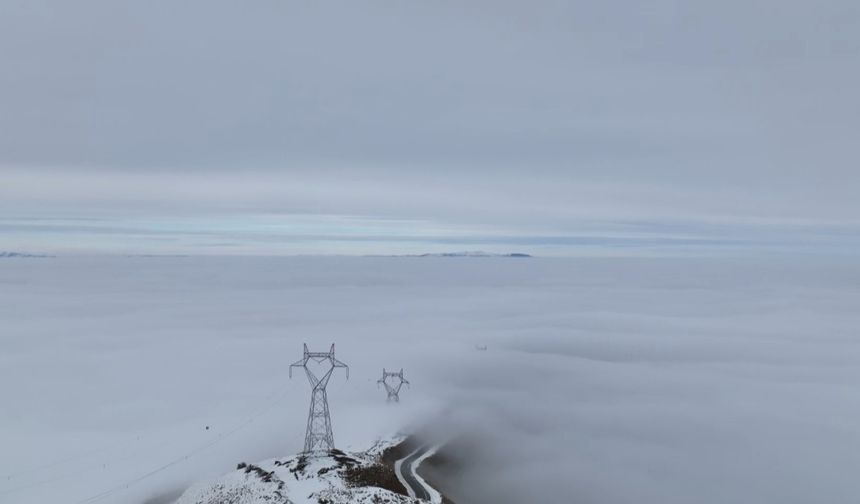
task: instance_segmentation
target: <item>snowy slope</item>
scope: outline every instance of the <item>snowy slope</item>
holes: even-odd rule
[[[378,442],[370,449],[364,452],[347,454],[336,449],[324,455],[309,457],[300,455],[283,459],[272,459],[256,464],[240,463],[236,470],[214,481],[194,486],[186,491],[175,504],[348,504],[379,504],[383,503],[400,504],[413,504],[421,501],[393,491],[400,490],[391,484],[393,476],[392,468],[382,462],[382,452],[399,443],[402,439],[392,439]]]

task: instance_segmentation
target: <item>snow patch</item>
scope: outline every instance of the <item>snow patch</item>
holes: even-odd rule
[[[362,469],[371,469],[381,464],[382,453],[387,449],[401,442],[402,436],[390,439],[377,441],[367,452],[349,453],[333,450],[327,454],[310,456],[300,455],[286,459],[272,459],[255,464],[239,463],[237,470],[215,480],[189,488],[175,504],[384,504],[417,504],[422,501],[383,488],[365,485],[357,485],[351,475]]]

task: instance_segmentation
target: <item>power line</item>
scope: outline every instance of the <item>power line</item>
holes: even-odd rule
[[[124,441],[120,444],[115,443],[98,448],[70,455],[64,458],[58,459],[49,463],[20,470],[16,472],[10,473],[0,476],[0,479],[10,480],[22,475],[40,471],[78,460],[88,458],[93,455],[111,450],[118,447],[126,447],[140,441],[141,436],[137,435],[135,439],[130,441]]]
[[[265,398],[265,405],[245,420],[223,434],[219,434],[217,438],[201,445],[184,454],[141,475],[109,489],[76,502],[75,504],[86,504],[99,501],[130,487],[171,467],[175,466],[187,460],[197,454],[219,443],[225,439],[240,431],[271,410],[278,402],[271,401],[274,397],[286,390],[278,388]],[[37,487],[81,474],[90,471],[81,471],[73,474],[67,474],[57,478],[42,481],[20,487],[1,493],[0,495],[4,495],[17,492],[26,489]],[[114,462],[134,458],[134,455],[114,460]],[[58,464],[52,462],[49,466]]]
[[[87,504],[101,500],[159,473],[169,468],[179,464],[187,460],[197,454],[215,445],[251,424],[256,419],[269,411],[277,402],[271,402],[249,418],[232,429],[223,434],[219,435],[216,439],[202,445],[146,473],[131,480],[95,495],[76,502],[75,504]],[[267,401],[271,400],[280,391],[276,390],[267,399]]]
[[[68,479],[91,472],[95,468],[99,466],[105,467],[110,465],[137,457],[141,452],[137,451],[134,453],[117,458],[110,459],[102,461],[95,461],[82,467],[78,467],[79,470],[54,477],[29,483],[0,492],[0,496],[16,493],[27,489],[40,487],[52,483]],[[170,441],[164,440],[157,446],[162,446]],[[54,466],[58,464],[52,464],[49,466]]]
[[[134,438],[104,445],[98,448],[72,454],[63,458],[57,459],[48,463],[0,475],[0,480],[12,480],[23,475],[48,469],[74,461],[88,458],[99,453],[124,450],[129,447],[149,438],[153,435],[152,431],[140,434],[137,434]],[[104,465],[104,461],[90,464],[90,466]],[[125,460],[126,458],[120,459],[109,459],[109,463],[119,460]],[[1,496],[12,491],[0,492]]]

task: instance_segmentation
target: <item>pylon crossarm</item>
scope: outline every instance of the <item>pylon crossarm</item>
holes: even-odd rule
[[[289,367],[289,377],[292,378],[292,369],[295,367],[304,367],[303,363],[304,362],[300,361],[299,362],[291,364]]]
[[[331,357],[331,361],[333,366],[333,368],[345,368],[346,372],[346,378],[349,379],[349,366],[344,363],[338,360],[333,357]]]

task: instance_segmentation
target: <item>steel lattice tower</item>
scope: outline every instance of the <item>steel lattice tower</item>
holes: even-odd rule
[[[387,393],[387,401],[399,402],[399,392],[404,384],[410,387],[410,383],[403,377],[403,368],[398,372],[389,372],[383,369],[383,377],[376,383],[384,385]],[[390,377],[394,383],[394,384],[388,382]]]
[[[326,391],[327,384],[335,368],[346,368],[346,377],[349,378],[349,369],[347,365],[335,358],[335,347],[333,343],[329,352],[309,352],[306,344],[304,344],[304,357],[290,366],[289,374],[291,379],[293,367],[303,367],[312,387],[312,395],[307,424],[305,441],[303,453],[308,453],[324,451],[328,451],[334,448],[334,444],[329,410]],[[326,361],[331,365],[319,379],[307,366],[310,360],[320,364]]]

